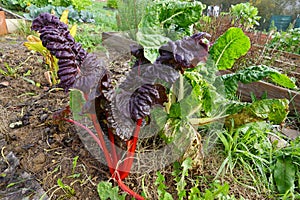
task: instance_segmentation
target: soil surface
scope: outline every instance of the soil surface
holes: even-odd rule
[[[102,180],[108,180],[109,175],[107,168],[95,160],[84,147],[79,138],[74,127],[66,122],[55,122],[52,117],[54,113],[65,107],[69,104],[69,100],[68,95],[63,92],[51,88],[44,75],[47,70],[43,58],[37,54],[29,51],[23,45],[24,39],[7,36],[5,37],[0,37],[0,69],[9,73],[5,76],[0,74],[0,143],[1,153],[0,164],[1,168],[0,187],[0,199],[21,199],[20,197],[28,196],[32,199],[36,199],[46,193],[49,199],[99,199],[96,189],[97,183]],[[70,191],[64,190],[56,183],[59,179],[65,184],[73,188],[75,195],[70,195]],[[73,161],[78,155],[78,160],[76,166],[73,165]]]

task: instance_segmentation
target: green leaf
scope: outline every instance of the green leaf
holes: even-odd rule
[[[192,168],[192,159],[190,158],[186,158],[183,162],[181,166],[183,167],[182,172],[183,176],[187,176],[188,174],[188,170]]]
[[[286,192],[294,187],[294,183],[295,179],[296,168],[291,158],[289,157],[280,157],[279,159],[278,157],[276,164],[275,163],[274,176],[275,182],[278,190],[280,194],[285,194]]]
[[[201,3],[196,1],[194,2],[182,1],[168,0],[163,1],[158,1],[148,6],[145,14],[140,23],[138,27],[137,37],[137,41],[144,47],[144,51],[145,57],[153,63],[156,59],[158,55],[158,51],[159,47],[171,40],[175,40],[191,34],[191,25],[197,22],[201,18],[202,10],[206,7]]]
[[[258,81],[263,79],[267,77],[270,77],[272,81],[281,86],[286,87],[292,89],[296,88],[295,84],[290,78],[276,70],[267,66],[263,65],[260,65],[256,66],[252,66],[245,69],[239,71],[235,73],[222,75],[220,78],[223,80],[225,87],[225,91],[228,99],[229,98],[234,98],[236,92],[238,87],[238,82],[240,82],[246,84]]]
[[[179,199],[184,199],[182,198],[186,197],[186,194],[185,187],[187,184],[185,180],[185,177],[188,176],[188,170],[192,168],[192,159],[190,158],[188,158],[184,160],[181,166],[183,167],[181,177],[179,182],[177,182],[177,191]]]
[[[101,181],[97,186],[97,191],[100,198],[102,200],[112,199],[117,200],[125,200],[126,194],[120,195],[118,194],[119,190],[120,189],[116,186],[117,187],[112,187],[112,183],[111,182],[107,182]]]
[[[279,124],[283,122],[286,118],[288,113],[289,107],[288,108],[289,102],[287,99],[262,99],[264,100],[257,101],[253,103],[249,106],[247,110],[253,114],[253,116],[260,117],[258,118],[266,119],[275,124]]]
[[[240,110],[231,110],[234,111],[239,111],[238,113],[232,114],[226,118],[226,125],[230,127],[231,125],[231,120],[234,120],[234,126],[236,127],[252,122],[267,120],[275,124],[281,124],[286,118],[288,114],[289,109],[288,104],[289,106],[289,101],[286,99],[265,99],[257,101],[256,101],[251,104],[245,104],[244,108]]]
[[[73,116],[74,120],[78,121],[84,117],[81,113],[82,109],[82,107],[85,103],[85,100],[83,96],[81,91],[77,90],[71,90],[69,94],[70,96],[70,106]]]
[[[166,191],[167,187],[164,182],[165,182],[165,179],[163,175],[158,171],[156,174],[157,175],[157,179],[155,181],[155,185],[158,186],[157,190],[159,198],[163,200],[173,200],[173,198],[171,194]]]
[[[200,199],[201,195],[201,193],[199,189],[198,190],[198,185],[195,186],[191,188],[189,193],[188,198],[190,200]]]
[[[247,53],[251,46],[250,39],[243,33],[242,29],[233,27],[228,29],[225,33],[218,38],[216,42],[211,48],[209,52],[211,55],[217,66],[219,70],[222,70],[231,68],[236,60]]]

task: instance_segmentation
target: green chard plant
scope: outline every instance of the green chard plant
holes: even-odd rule
[[[234,17],[232,22],[236,24],[240,25],[246,29],[244,30],[247,30],[254,27],[255,25],[258,26],[259,24],[260,16],[258,16],[258,9],[250,4],[249,2],[245,3],[242,3],[234,5],[232,5],[230,11],[230,15],[232,15]]]
[[[300,36],[300,28],[293,28],[295,29],[291,29],[285,32],[276,32],[274,36],[271,41],[267,44],[268,47],[279,50],[285,51],[296,54],[300,54],[300,42],[299,44]]]

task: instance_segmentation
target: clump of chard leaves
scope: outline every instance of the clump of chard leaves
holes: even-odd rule
[[[232,125],[231,121],[234,120],[236,127],[241,126],[248,123],[260,121],[267,121],[273,124],[281,124],[286,118],[289,111],[288,106],[290,102],[286,99],[268,99],[258,100],[252,103],[243,102],[239,102],[236,94],[239,82],[246,84],[258,81],[268,77],[278,85],[289,88],[296,88],[295,83],[285,75],[276,70],[266,66],[252,66],[238,71],[234,73],[217,76],[217,71],[232,68],[235,61],[239,58],[247,53],[250,48],[250,41],[240,28],[233,27],[229,29],[222,35],[218,39],[209,49],[209,55],[206,62],[200,62],[196,67],[185,70],[179,77],[172,87],[167,108],[163,111],[153,110],[154,120],[163,127],[166,133],[162,136],[169,142],[176,141],[176,137],[181,137],[176,134],[176,131],[166,131],[171,127],[177,127],[177,131],[182,126],[188,126],[189,130],[198,131],[193,127],[210,124],[221,123],[228,127]],[[178,54],[178,51],[173,54]]]

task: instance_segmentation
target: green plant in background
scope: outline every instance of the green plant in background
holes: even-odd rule
[[[279,50],[286,51],[291,53],[300,54],[300,41],[299,43],[300,37],[300,28],[293,28],[295,29],[291,29],[285,32],[276,32],[273,38],[267,45],[268,47],[273,48]]]
[[[67,7],[69,6],[73,6],[75,9],[80,11],[81,10],[85,9],[91,5],[92,5],[92,1],[90,0],[31,0],[31,4],[32,4],[38,7],[44,7],[48,5],[59,6]]]
[[[118,29],[121,31],[127,32],[128,33],[130,38],[134,40],[136,40],[136,34],[138,31],[138,26],[141,20],[145,14],[146,6],[149,6],[149,1],[145,0],[120,0],[118,4],[118,10],[117,19]]]
[[[26,8],[29,12],[22,15],[28,20],[32,20],[34,19],[41,13],[47,12],[48,13],[54,13],[56,16],[61,17],[64,11],[67,10],[69,11],[68,18],[71,22],[78,22],[93,23],[95,22],[94,18],[95,18],[94,14],[88,11],[84,10],[78,11],[73,8],[73,6],[64,7],[62,6],[58,6],[48,5],[44,7],[38,8],[37,6],[33,5],[30,6]]]
[[[118,30],[116,16],[117,12],[116,10],[108,9],[106,7],[106,2],[95,2],[92,4],[94,5],[89,7],[89,12],[91,12],[94,16],[95,21],[94,24],[98,27],[100,27],[101,32],[108,31],[116,31]],[[101,34],[100,32],[99,35]]]
[[[120,0],[107,0],[107,6],[108,8],[117,9],[118,7],[118,1]]]
[[[239,24],[247,30],[254,27],[255,25],[258,26],[259,24],[260,16],[258,16],[258,9],[250,4],[249,2],[245,3],[242,3],[234,5],[232,5],[230,11],[230,15],[233,16],[233,23],[238,24]]]
[[[24,36],[25,37],[29,35],[33,35],[37,36],[37,34],[33,31],[31,29],[31,22],[25,21],[26,22],[21,21],[19,24],[19,26],[16,33],[21,36]]]
[[[0,0],[0,5],[2,5],[8,9],[20,11],[24,11],[26,7],[30,5],[31,4],[31,0]]]
[[[102,45],[102,39],[100,34],[101,30],[100,31],[101,27],[100,26],[96,26],[92,24],[82,24],[78,29],[75,38],[76,41],[81,43],[82,47],[86,49],[86,50],[90,52],[97,51],[101,50],[100,51],[104,50],[104,48]]]
[[[70,5],[73,5],[75,9],[80,11],[86,9],[90,6],[92,5],[92,1],[90,0],[71,0],[72,4]]]
[[[192,25],[196,23],[200,18],[205,5],[197,1],[192,2],[186,1],[169,0],[165,1],[156,1],[148,6],[144,15],[138,27],[137,40],[144,48],[144,53],[146,58],[152,62],[158,57],[158,48],[162,45],[166,43],[171,40],[176,40],[183,37],[192,35],[193,31]]]

